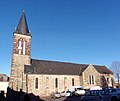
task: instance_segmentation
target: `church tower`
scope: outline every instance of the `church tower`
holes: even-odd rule
[[[17,27],[14,33],[13,32],[14,37],[13,42],[12,59],[11,68],[11,73],[9,85],[10,88],[16,91],[19,91],[21,89],[24,91],[26,91],[27,87],[26,89],[26,75],[24,73],[24,66],[26,65],[30,65],[31,59],[30,51],[31,47],[31,35],[29,31],[26,19],[25,12],[23,12]]]

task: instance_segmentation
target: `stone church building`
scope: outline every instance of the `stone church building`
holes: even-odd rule
[[[23,92],[29,93],[33,93],[34,95],[41,96],[49,96],[52,92],[56,92],[56,91],[60,92],[64,91],[68,89],[72,86],[83,86],[83,88],[88,89],[91,87],[97,86],[104,87],[112,87],[114,79],[113,72],[110,70],[105,66],[88,64],[80,64],[64,62],[52,61],[44,60],[40,60],[32,59],[31,56],[31,41],[32,37],[30,32],[29,31],[26,19],[25,12],[23,12],[17,27],[14,33],[13,34],[13,48],[12,53],[11,72],[9,84],[9,87],[14,90],[16,91],[20,91],[22,89]]]

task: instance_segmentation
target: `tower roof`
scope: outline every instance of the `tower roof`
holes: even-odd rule
[[[25,12],[23,12],[19,22],[17,28],[15,32],[19,34],[26,35],[27,35],[31,36],[29,32],[29,31],[26,19]]]

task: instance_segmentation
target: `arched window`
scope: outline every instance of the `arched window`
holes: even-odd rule
[[[35,78],[35,89],[38,89],[38,78]]]
[[[25,56],[25,53],[26,49],[25,51],[26,45],[26,43],[27,42],[23,41],[23,53]]]
[[[92,84],[94,84],[94,76],[92,74]]]
[[[107,77],[107,83],[110,84],[110,79],[111,78]]]
[[[72,86],[74,86],[74,78],[72,78]]]
[[[25,55],[26,53],[26,40],[24,39],[19,39],[18,42],[18,54],[22,54]]]
[[[67,84],[67,77],[64,77],[64,91],[65,91],[67,87],[66,82]]]
[[[18,53],[21,54],[22,54],[22,40],[19,40],[18,43]]]
[[[91,86],[91,75],[89,75],[89,83]]]
[[[95,79],[94,75],[89,75],[89,83],[90,85],[94,85],[95,83]]]
[[[56,78],[55,81],[55,86],[57,89],[58,85],[58,78]]]

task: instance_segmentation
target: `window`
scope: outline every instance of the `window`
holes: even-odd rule
[[[89,75],[89,83],[91,86],[91,75]]]
[[[47,81],[49,78],[50,77],[46,77]]]
[[[38,78],[35,78],[35,89],[38,89]]]
[[[55,86],[57,89],[58,85],[58,78],[56,78],[55,81]]]
[[[21,53],[22,51],[22,42],[23,41],[19,40],[18,45],[18,53],[21,54],[23,53]]]
[[[23,53],[25,56],[25,50],[26,42],[24,40],[23,45]]]
[[[66,87],[67,77],[64,77],[64,91],[66,91],[67,85]]]
[[[94,85],[94,75],[89,75],[89,83],[90,85]]]
[[[110,83],[110,79],[108,77],[107,79],[107,83],[109,84]]]
[[[94,84],[94,76],[92,74],[92,84]]]
[[[24,39],[19,39],[18,42],[18,54],[24,54],[25,56],[26,46],[26,40]]]
[[[74,86],[74,77],[72,80],[72,86]]]

